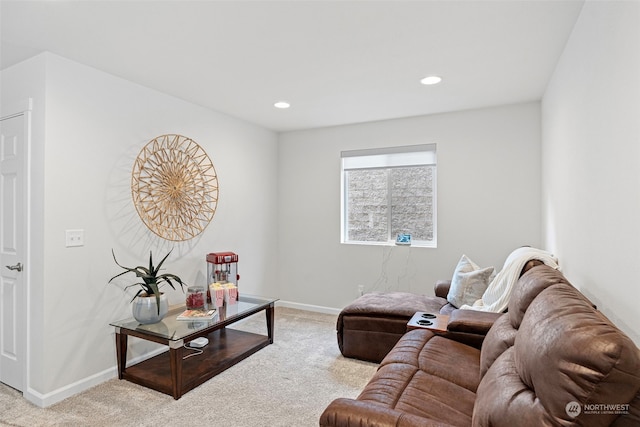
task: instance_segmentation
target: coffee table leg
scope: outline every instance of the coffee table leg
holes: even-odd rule
[[[117,328],[115,333],[116,347],[116,352],[118,371],[118,378],[123,380],[123,374],[126,368],[126,357],[127,353],[128,335],[120,333],[120,328]]]
[[[269,341],[271,345],[274,341],[274,333],[273,329],[274,321],[274,304],[270,304],[266,309],[266,315],[267,329]]]
[[[182,373],[183,351],[183,344],[182,340],[179,340],[180,345],[175,348],[170,346],[170,363],[171,367],[172,387],[172,394],[175,400],[177,400],[181,397],[182,393]]]

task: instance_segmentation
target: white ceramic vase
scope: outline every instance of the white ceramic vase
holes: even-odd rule
[[[132,310],[133,316],[140,324],[150,324],[159,322],[164,318],[168,311],[168,299],[165,294],[161,294],[160,299],[160,309],[158,314],[157,301],[156,296],[138,296],[132,303]]]

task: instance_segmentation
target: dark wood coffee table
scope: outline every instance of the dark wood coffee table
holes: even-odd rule
[[[274,310],[275,299],[241,295],[237,304],[220,308],[218,317],[209,321],[180,321],[175,318],[186,308],[182,306],[172,309],[160,323],[142,325],[133,319],[127,319],[111,323],[115,328],[116,351],[118,368],[118,377],[172,396],[176,399],[211,378],[273,342]],[[166,345],[169,350],[131,366],[127,367],[127,349],[129,336]],[[266,317],[267,335],[256,334],[225,327],[261,311],[265,311]],[[210,343],[201,349],[204,353],[184,359],[194,351],[183,347],[198,337],[207,337]]]

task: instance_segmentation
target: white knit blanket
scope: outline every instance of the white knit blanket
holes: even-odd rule
[[[518,280],[521,272],[527,262],[531,260],[538,260],[555,269],[559,268],[557,258],[548,252],[539,249],[528,247],[522,247],[513,251],[508,257],[505,262],[502,270],[496,275],[487,288],[481,299],[475,301],[473,305],[464,305],[459,308],[500,313],[507,309],[509,300],[514,286]]]

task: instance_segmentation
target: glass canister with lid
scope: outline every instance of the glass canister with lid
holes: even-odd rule
[[[186,297],[186,308],[192,310],[196,310],[200,309],[204,310],[207,309],[207,292],[204,286],[189,286],[187,290]]]

